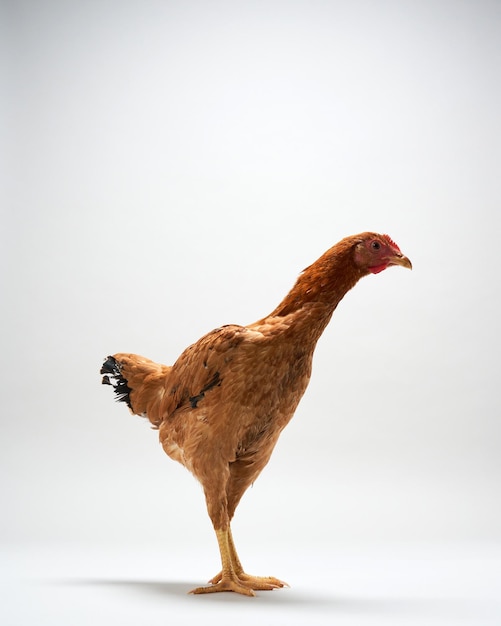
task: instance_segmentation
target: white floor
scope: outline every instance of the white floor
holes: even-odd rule
[[[357,625],[444,625],[499,626],[501,622],[501,545],[397,545],[329,547],[325,552],[317,545],[295,551],[256,546],[247,559],[250,573],[279,576],[290,583],[291,588],[259,593],[255,599],[231,594],[195,596],[186,593],[217,572],[217,554],[197,548],[192,554],[185,544],[167,554],[150,544],[142,547],[119,546],[111,547],[60,545],[3,547],[0,567],[1,581],[0,623],[6,626],[70,626],[110,624],[156,626],[211,623],[245,626],[312,624]]]

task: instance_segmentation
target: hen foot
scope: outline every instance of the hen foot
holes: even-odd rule
[[[234,592],[249,596],[254,596],[256,595],[251,587],[241,584],[239,580],[227,579],[221,579],[216,583],[209,586],[196,588],[190,591],[191,594],[204,594],[220,592]]]
[[[274,577],[261,577],[249,575],[244,572],[239,572],[237,577],[240,584],[252,590],[271,590],[290,586],[287,583]],[[222,572],[221,572],[208,581],[212,585],[216,585],[222,581]]]

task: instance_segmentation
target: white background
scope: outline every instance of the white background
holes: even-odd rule
[[[2,2],[2,240],[1,244],[2,314],[1,517],[3,598],[0,610],[4,624],[192,623],[199,618],[223,623],[450,624],[499,624],[501,580],[499,258],[501,223],[499,208],[501,3],[494,1],[157,1],[35,1]],[[388,232],[415,264],[413,273],[398,268],[364,279],[343,301],[318,346],[311,385],[264,472],[238,508],[233,530],[241,557],[250,573],[282,577],[292,588],[249,599],[226,594],[202,598],[185,595],[218,571],[218,551],[200,488],[185,469],[166,458],[148,424],[116,404],[97,374],[104,356],[117,351],[136,352],[169,364],[204,332],[224,323],[251,323],[273,309],[303,268],[341,238],[365,230]]]

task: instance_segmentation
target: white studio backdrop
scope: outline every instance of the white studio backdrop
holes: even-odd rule
[[[36,2],[22,1],[2,4],[2,272],[3,313],[2,336],[1,536],[8,552],[45,555],[52,545],[93,552],[112,545],[116,556],[147,543],[146,554],[175,554],[182,577],[196,581],[217,571],[217,549],[201,490],[185,469],[168,460],[146,422],[127,413],[100,384],[99,367],[106,354],[129,350],[169,364],[199,336],[222,323],[251,323],[273,309],[304,267],[344,236],[365,230],[387,231],[414,263],[413,273],[396,268],[362,280],[340,305],[317,348],[311,385],[261,477],[243,499],[234,523],[241,556],[256,557],[254,569],[273,564],[274,571],[255,572],[286,578],[291,549],[327,556],[344,544],[500,545],[499,278],[500,49],[501,5],[497,2],[284,1],[258,2]]]

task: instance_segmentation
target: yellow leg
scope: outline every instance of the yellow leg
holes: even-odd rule
[[[243,568],[240,561],[236,551],[232,535],[231,528],[228,528],[228,532],[227,536],[229,553],[231,563],[236,574],[239,575],[243,573]],[[216,584],[220,580],[222,575],[222,571],[214,577],[208,582],[212,584]]]
[[[237,554],[230,529],[223,531],[216,531],[221,555],[222,565],[222,571],[208,582],[212,585],[195,589],[190,593],[209,593],[221,591],[234,591],[245,595],[254,596],[254,590],[270,590],[283,587],[288,586],[285,582],[273,577],[258,577],[249,575],[244,572]]]
[[[220,551],[222,564],[222,570],[217,582],[207,587],[200,587],[193,590],[189,593],[200,594],[229,591],[237,592],[249,596],[255,596],[252,588],[242,585],[234,569],[231,556],[229,537],[229,530],[218,530],[216,533]]]

